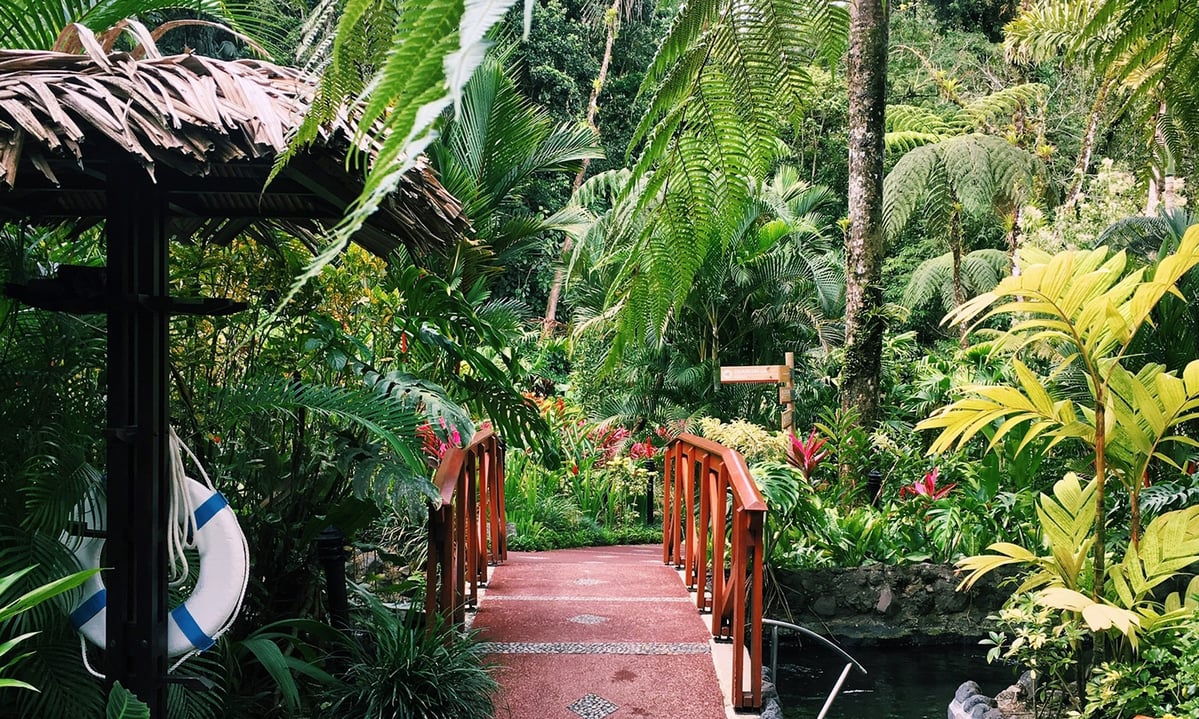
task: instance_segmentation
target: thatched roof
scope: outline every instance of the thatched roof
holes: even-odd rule
[[[143,43],[144,59],[129,53],[107,53],[90,33],[81,29],[78,37],[86,54],[0,50],[0,218],[100,220],[106,212],[105,172],[114,163],[139,162],[169,195],[173,236],[188,237],[203,231],[226,239],[246,229],[274,224],[313,241],[323,228],[335,223],[362,186],[362,171],[345,168],[350,130],[344,119],[324,129],[315,146],[295,157],[265,191],[263,187],[272,165],[310,104],[314,88],[312,80],[297,70],[254,60],[223,61],[194,55],[160,56],[151,43]],[[387,254],[400,243],[423,249],[447,244],[467,227],[458,202],[443,189],[425,163],[420,162],[354,240],[377,254]]]

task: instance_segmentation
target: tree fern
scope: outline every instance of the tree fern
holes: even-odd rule
[[[947,312],[956,306],[953,283],[952,255],[948,253],[922,262],[912,274],[904,290],[902,304],[910,309],[915,309],[936,301],[941,309]],[[1011,259],[1004,250],[980,249],[962,256],[960,269],[963,286],[970,297],[992,290],[1011,270]]]
[[[334,230],[330,241],[297,278],[281,302],[290,301],[304,284],[321,272],[345,247],[387,195],[391,194],[437,135],[434,125],[443,112],[460,106],[463,92],[489,46],[487,33],[514,4],[514,0],[402,0],[345,0],[331,42],[323,41],[317,29],[310,28],[311,66],[325,68],[313,106],[294,138],[291,152],[279,157],[279,165],[287,162],[291,155],[316,139],[321,127],[349,105],[357,126],[355,147],[362,148],[364,138],[375,138],[378,151],[360,159],[367,169],[363,189]]]
[[[615,310],[619,329],[614,346],[618,349],[630,342],[661,341],[670,314],[684,302],[687,289],[708,255],[728,245],[757,183],[779,157],[779,132],[783,120],[794,117],[811,82],[806,69],[812,63],[839,57],[846,44],[847,15],[843,6],[824,0],[757,0],[733,3],[720,0],[683,4],[648,70],[641,93],[650,95],[649,108],[634,135],[633,149],[639,149],[631,179],[618,203],[634,209],[616,211],[610,239],[624,258],[607,295],[606,306]],[[636,215],[654,215],[656,222],[644,224]]]

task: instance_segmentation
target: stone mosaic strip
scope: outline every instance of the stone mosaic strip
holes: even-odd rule
[[[607,617],[589,614],[582,614],[569,618],[568,621],[579,624],[592,625],[600,624],[609,621]]]
[[[490,654],[570,654],[641,655],[686,655],[711,654],[711,649],[709,643],[623,642],[484,642],[479,645],[479,653]]]
[[[581,586],[590,586],[607,583],[605,580],[590,578],[580,578],[572,581],[573,584]]]
[[[566,708],[584,719],[603,719],[618,710],[618,706],[604,698],[595,694],[587,694]]]
[[[663,597],[645,596],[623,597],[595,596],[530,595],[502,595],[489,593],[486,598],[487,603],[502,601],[560,601],[583,602],[652,602],[657,603],[678,602],[695,603],[695,599],[691,597]]]

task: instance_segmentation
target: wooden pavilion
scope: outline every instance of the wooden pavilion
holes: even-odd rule
[[[168,295],[169,242],[204,235],[220,243],[247,232],[263,237],[280,228],[318,247],[323,230],[337,223],[362,186],[363,172],[346,161],[353,147],[351,126],[345,116],[322,130],[317,142],[291,159],[267,186],[267,177],[313,100],[315,81],[296,70],[254,60],[221,61],[189,54],[163,57],[141,25],[126,21],[121,28],[99,36],[75,26],[76,52],[0,51],[0,220],[43,224],[67,221],[83,226],[106,223],[107,267],[60,272],[60,278],[7,289],[16,297],[48,309],[107,313],[108,334],[107,501],[107,642],[104,671],[150,704],[153,719],[166,718],[167,654],[168,380],[168,324],[171,313],[216,313],[228,309],[226,302],[181,302]],[[353,240],[376,254],[386,255],[402,244],[423,253],[448,245],[467,228],[459,203],[445,191],[422,160]],[[113,52],[113,43],[123,30],[139,40],[137,52]]]

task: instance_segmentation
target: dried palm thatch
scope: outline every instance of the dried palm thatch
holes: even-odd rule
[[[137,162],[148,171],[168,198],[174,236],[188,237],[198,232],[228,238],[248,228],[278,225],[315,243],[323,228],[336,221],[361,187],[362,169],[346,166],[352,131],[344,115],[322,129],[319,143],[293,158],[264,190],[269,171],[312,101],[314,82],[297,70],[254,60],[222,61],[190,54],[164,57],[157,51],[150,33],[138,23],[129,21],[99,38],[81,25],[70,29],[82,53],[0,50],[0,215],[38,219],[102,219],[106,205],[105,171],[115,163]],[[422,250],[443,246],[466,228],[459,203],[443,189],[422,161],[354,239],[372,251],[386,255],[401,242]],[[121,31],[132,33],[140,45],[135,53],[112,52],[112,44]]]

